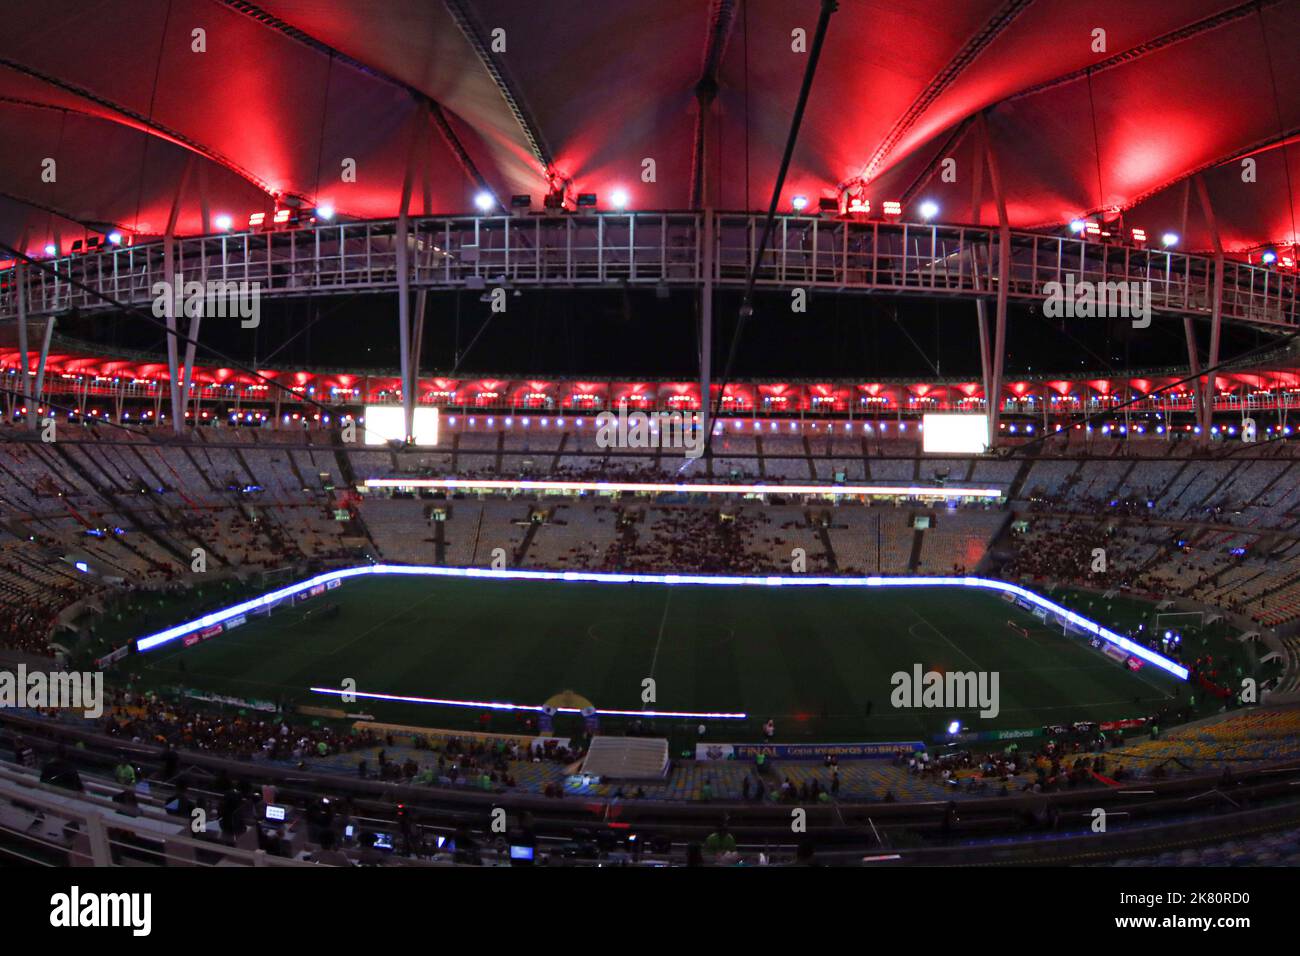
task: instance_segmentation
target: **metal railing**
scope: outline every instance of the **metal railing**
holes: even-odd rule
[[[125,812],[108,798],[88,793],[77,793],[39,783],[35,777],[0,767],[0,858],[40,866],[103,866],[124,865],[189,866],[313,866],[317,864],[271,855],[262,850],[235,847],[212,839],[198,840],[189,835],[185,819]]]
[[[702,212],[640,212],[619,214],[509,217],[431,217],[410,219],[407,244],[410,287],[437,289],[633,286],[698,286],[703,282]],[[1000,246],[996,228],[780,216],[756,272],[759,287],[893,293],[902,295],[989,296],[998,288]],[[177,270],[186,282],[257,283],[261,295],[275,298],[398,289],[398,223],[394,218],[361,222],[327,223],[274,232],[242,232],[175,239]],[[1154,312],[1210,316],[1214,284],[1213,257],[1088,241],[1083,237],[1011,232],[1007,295],[1020,302],[1045,299],[1053,282],[1144,283]],[[165,275],[163,242],[155,242],[48,260],[48,269],[28,269],[27,283],[29,315],[114,308],[96,292],[122,303],[151,308]],[[1230,260],[1224,262],[1223,319],[1270,327],[1297,325],[1296,275]],[[754,264],[764,219],[759,213],[714,213],[714,282],[743,287]],[[16,287],[12,270],[0,272],[0,317],[16,316]]]

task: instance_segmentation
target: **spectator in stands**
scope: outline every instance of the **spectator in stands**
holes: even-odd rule
[[[734,862],[737,857],[737,846],[735,838],[730,832],[725,821],[705,839],[705,849],[716,862],[722,864]]]
[[[135,768],[124,754],[119,754],[119,761],[115,768],[114,773],[115,778],[120,785],[124,787],[134,787],[137,776]]]

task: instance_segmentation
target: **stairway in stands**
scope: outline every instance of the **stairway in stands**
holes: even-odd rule
[[[1034,462],[1032,458],[1026,457],[1021,462],[1019,468],[1008,489],[1006,496],[1008,501],[1014,501],[1020,499],[1021,491]],[[974,466],[972,462],[972,475]],[[969,474],[967,480],[970,480]]]
[[[821,521],[816,521],[817,535],[823,546],[825,553],[829,571],[832,574],[838,573],[838,562],[826,524]]]
[[[533,541],[540,527],[538,522],[530,521],[524,536],[519,546],[515,551],[513,558],[512,567],[521,567],[525,564],[526,556]]]
[[[909,573],[914,574],[918,571],[925,532],[919,529],[915,529],[911,551],[908,566]]]
[[[343,445],[341,434],[333,434],[334,456],[339,469],[340,477],[348,489],[355,489],[357,485],[357,478],[349,456]],[[360,507],[352,509],[352,523],[355,528],[359,528],[361,534],[369,544],[372,555],[382,561],[384,557],[365,521]]]

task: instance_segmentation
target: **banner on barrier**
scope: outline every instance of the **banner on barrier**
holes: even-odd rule
[[[95,660],[95,664],[96,668],[101,670],[105,669],[128,655],[130,651],[130,644],[126,644]]]
[[[926,746],[920,741],[890,742],[829,743],[809,744],[787,744],[699,743],[696,748],[696,759],[707,760],[723,760],[730,759],[753,760],[761,753],[774,760],[818,760],[830,756],[840,759],[876,759],[892,757],[900,750],[907,752],[923,750]]]

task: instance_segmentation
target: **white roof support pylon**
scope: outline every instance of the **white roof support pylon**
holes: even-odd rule
[[[1001,404],[1000,398],[1006,347],[1006,333],[1011,253],[1010,230],[1004,189],[996,154],[989,133],[986,118],[982,113],[980,123],[989,178],[998,213],[998,243],[995,327],[993,349],[990,357],[986,396],[989,431],[989,449],[995,447],[998,441]]]
[[[187,163],[174,196],[163,241],[164,261],[164,279],[167,291],[164,314],[167,328],[167,358],[174,433],[181,436],[184,428],[184,406],[180,378],[176,303],[183,300],[183,296],[178,294],[176,266],[175,230],[181,207],[181,200],[194,167],[193,157]]]
[[[1221,336],[1225,259],[1221,238],[1214,210],[1203,177],[1198,174],[1195,178],[1199,198],[1210,232],[1215,252],[1213,264],[1214,271],[1210,339],[1206,367],[1210,370],[1202,383],[1201,422],[1201,443],[1206,444],[1210,441],[1216,376],[1213,368],[1219,364],[1219,357]]]

